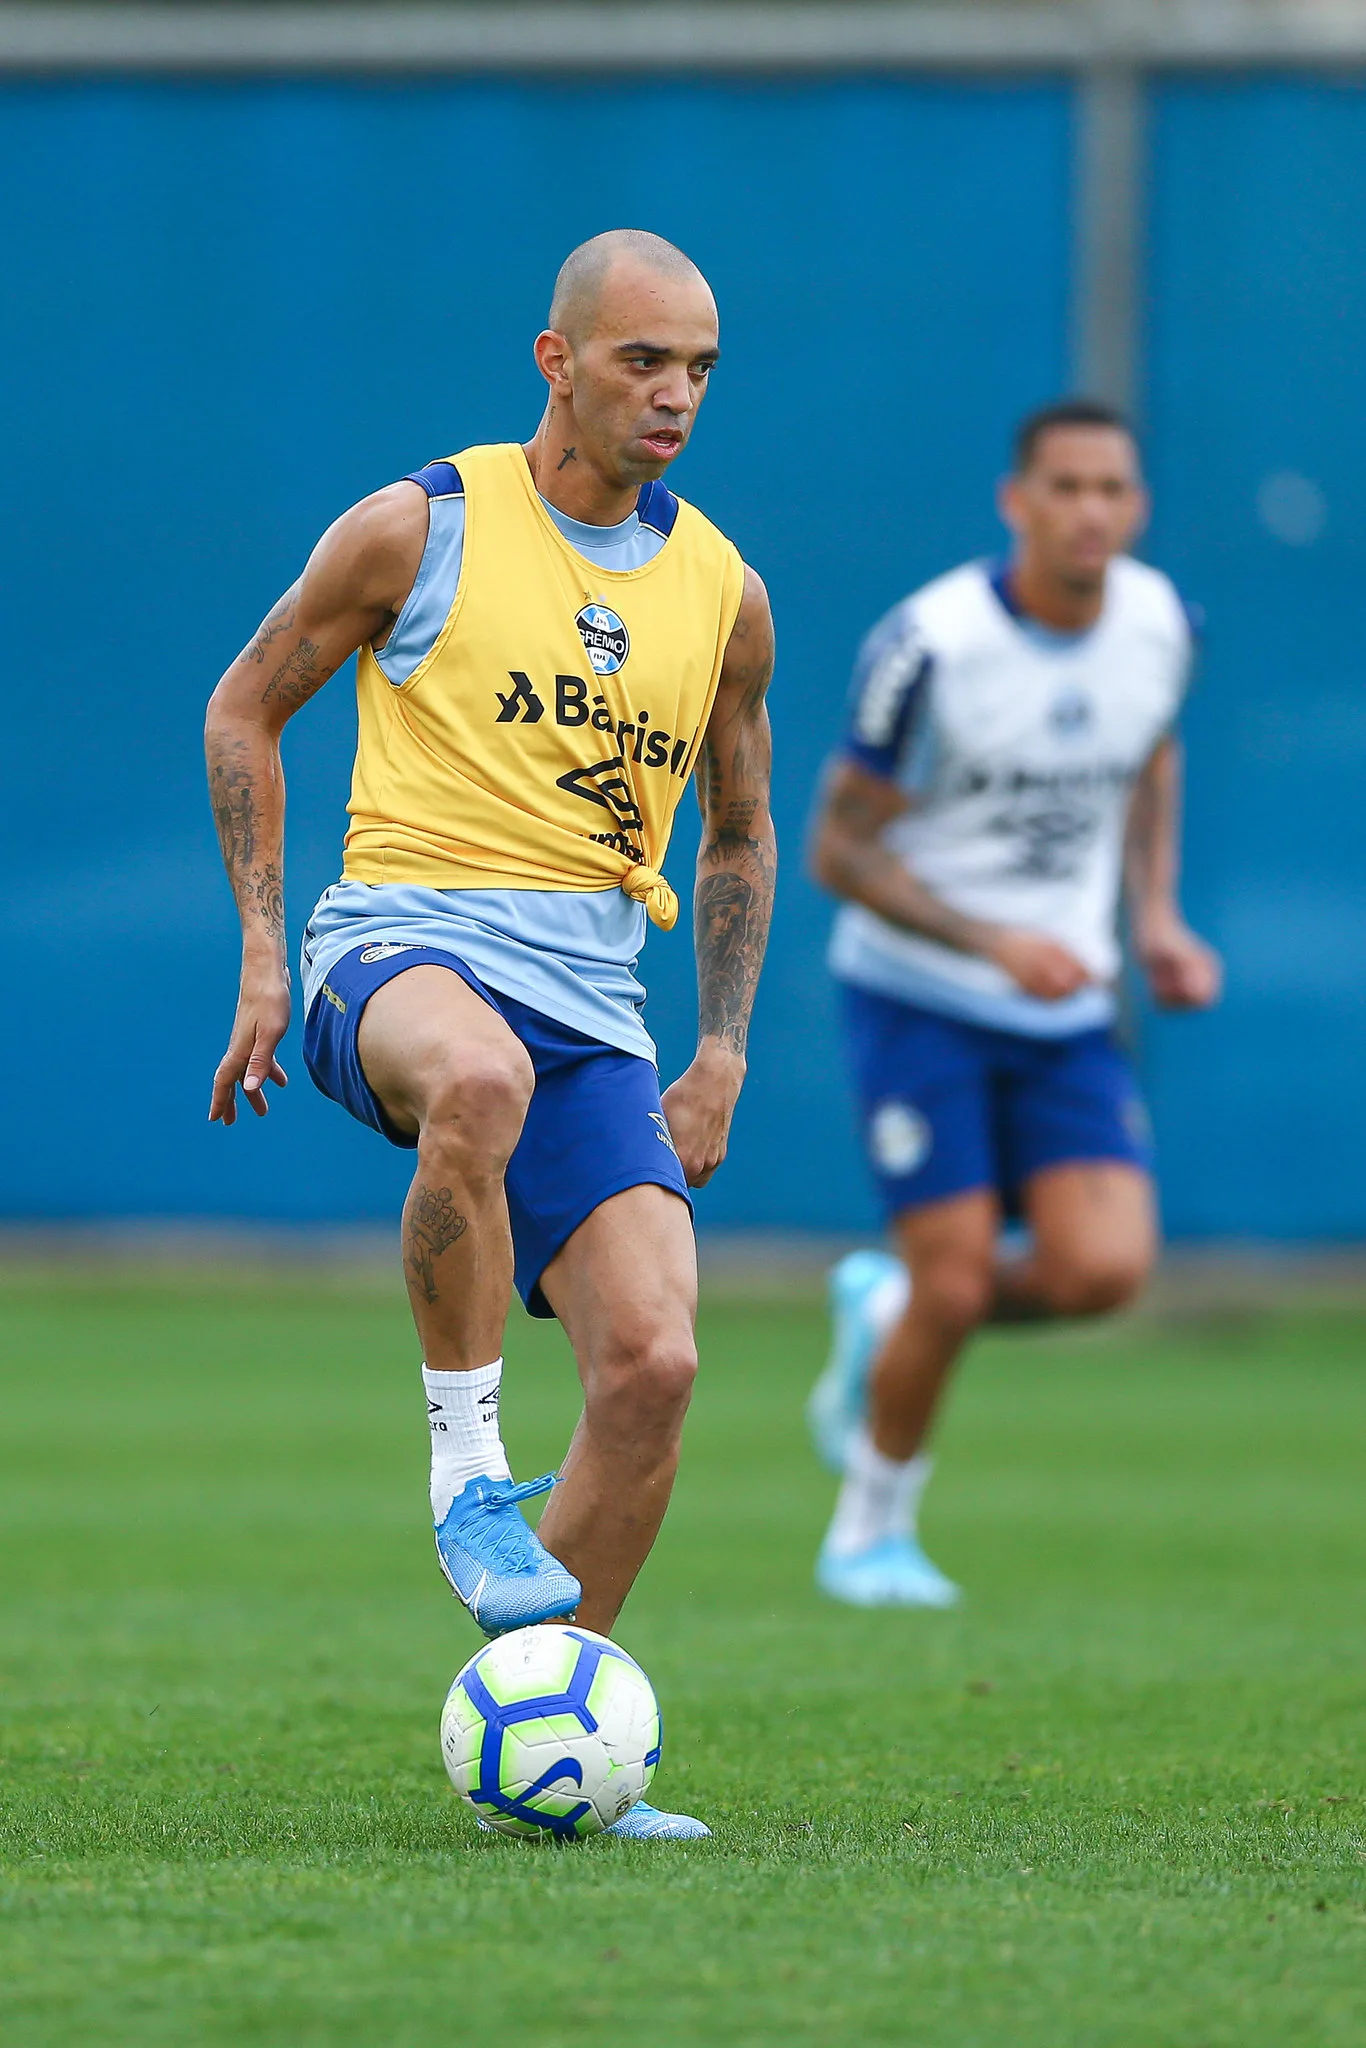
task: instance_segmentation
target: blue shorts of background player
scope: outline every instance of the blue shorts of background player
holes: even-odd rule
[[[1021,1193],[1031,1177],[1047,1167],[1083,1162],[1121,1162],[1149,1172],[1151,1161],[1146,1113],[1130,1063],[1109,1029],[1098,1028],[1055,1039],[1036,1038],[958,1020],[846,984],[843,993],[846,1037],[859,1098],[865,1147],[888,1217],[982,1188],[997,1190],[1007,1213],[1019,1213]]]
[[[539,1285],[540,1277],[580,1224],[603,1202],[633,1186],[656,1183],[692,1203],[662,1109],[658,1073],[651,1061],[603,1044],[506,996],[494,993],[454,954],[424,946],[401,949],[358,947],[331,968],[309,1011],[304,1030],[304,1062],[321,1091],[397,1146],[415,1150],[417,1139],[398,1130],[385,1115],[363,1072],[356,1039],[366,1003],[379,987],[412,967],[434,965],[450,969],[503,1018],[532,1058],[536,1085],[505,1175],[517,1289],[532,1316],[553,1316]]]

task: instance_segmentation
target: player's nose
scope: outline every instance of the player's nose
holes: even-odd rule
[[[685,416],[691,411],[693,402],[692,386],[685,366],[681,366],[669,372],[654,393],[654,402],[656,409],[674,416]]]

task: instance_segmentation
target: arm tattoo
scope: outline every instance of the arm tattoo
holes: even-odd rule
[[[236,887],[237,879],[252,867],[256,853],[257,819],[251,766],[245,745],[228,743],[210,764],[210,791],[213,813],[224,864]]]
[[[243,921],[260,925],[271,939],[282,944],[285,934],[283,873],[277,858],[260,859],[262,824],[249,745],[246,741],[222,739],[210,746],[209,773],[211,803],[222,856]]]
[[[836,785],[828,798],[827,813],[831,820],[851,831],[860,838],[875,839],[889,820],[879,814],[867,791],[858,786],[848,782]]]
[[[766,618],[757,622],[743,606],[733,627],[725,658],[726,701],[709,725],[697,766],[698,795],[706,826],[700,853],[695,905],[695,942],[698,976],[700,1037],[718,1037],[735,1055],[745,1054],[749,1021],[767,941],[774,891],[776,852],[768,809],[770,741],[764,698],[773,670],[773,644]]]
[[[450,1187],[434,1191],[422,1184],[414,1188],[405,1219],[405,1262],[414,1284],[428,1304],[435,1304],[440,1297],[435,1275],[435,1261],[464,1234],[468,1226],[466,1219],[455,1210]]]
[[[241,658],[259,665],[264,662],[267,651],[273,641],[291,628],[295,621],[298,590],[297,583],[285,595],[275,609],[263,623]]]
[[[334,671],[332,665],[320,660],[318,646],[302,634],[297,644],[275,671],[262,693],[261,704],[275,703],[289,716],[310,698],[329,678]]]
[[[285,933],[283,874],[279,865],[273,862],[267,864],[255,881],[255,900],[265,926],[271,937],[283,941]]]
[[[695,927],[699,990],[699,1034],[720,1038],[732,1052],[745,1054],[749,1015],[763,949],[763,933],[754,933],[755,888],[739,873],[719,873],[699,880],[695,902]]]

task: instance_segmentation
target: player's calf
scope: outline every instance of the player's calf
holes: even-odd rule
[[[586,1395],[584,1415],[561,1471],[565,1482],[549,1503],[540,1528],[547,1545],[580,1577],[585,1591],[578,1619],[602,1633],[609,1633],[658,1532],[670,1499],[680,1455],[682,1432],[698,1364],[690,1330],[661,1330],[608,1343],[580,1366]]]

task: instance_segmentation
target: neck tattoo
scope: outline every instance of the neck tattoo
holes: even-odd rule
[[[557,473],[565,467],[567,463],[576,461],[576,449],[572,446],[566,448],[560,462],[557,465]]]

